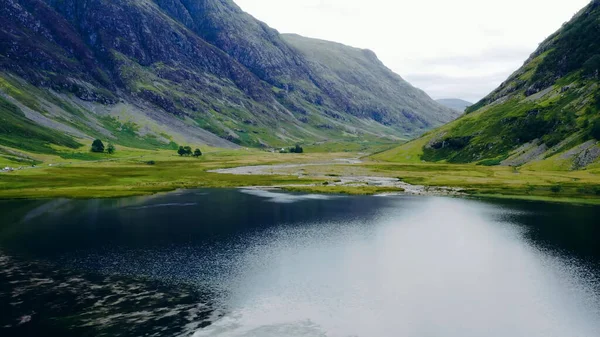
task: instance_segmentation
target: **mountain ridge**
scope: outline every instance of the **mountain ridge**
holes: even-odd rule
[[[381,99],[368,88],[356,86],[356,77],[331,80],[316,71],[317,67],[275,30],[244,12],[230,0],[129,0],[117,2],[98,0],[0,0],[0,14],[8,19],[0,30],[0,91],[5,104],[42,128],[55,128],[77,142],[99,137],[127,146],[155,146],[172,148],[174,143],[188,142],[223,147],[248,146],[269,147],[301,142],[390,140],[411,137],[456,117],[455,113],[437,104],[389,70],[382,75],[400,78],[393,95]],[[380,62],[373,53],[363,57],[368,66],[360,68],[360,76]],[[8,131],[0,136],[0,145],[12,144]],[[51,142],[36,151],[56,152]],[[400,99],[413,96],[416,104],[409,105]],[[0,111],[0,115],[10,116],[8,112]],[[354,99],[358,94],[364,101]]]

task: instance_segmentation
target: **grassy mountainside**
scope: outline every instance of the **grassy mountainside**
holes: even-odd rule
[[[599,142],[600,132],[600,1],[594,0],[558,31],[541,44],[521,68],[509,77],[501,86],[479,102],[467,109],[465,116],[429,133],[417,140],[376,156],[379,159],[399,161],[443,161],[453,163],[476,163],[484,165],[507,165],[546,169],[575,169],[592,168],[599,165],[600,149]]]
[[[381,65],[374,55],[363,58],[365,69],[377,69],[384,86],[391,86],[392,96],[371,91],[365,96],[357,77],[332,80],[315,71],[322,68],[290,44],[276,31],[245,13],[230,0],[135,0],[113,1],[89,0],[0,0],[0,92],[3,104],[0,110],[0,118],[12,121],[0,130],[0,144],[19,149],[60,153],[61,148],[87,143],[91,138],[100,138],[124,146],[143,148],[172,148],[177,143],[204,144],[221,147],[251,146],[260,147],[282,146],[296,143],[351,142],[388,142],[415,135],[455,118],[454,112],[440,106]],[[20,137],[29,139],[38,145],[24,145]],[[377,85],[377,78],[371,78],[367,84]],[[22,119],[18,126],[13,123],[17,115]]]

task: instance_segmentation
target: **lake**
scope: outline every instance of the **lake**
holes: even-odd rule
[[[402,196],[321,196],[250,190],[214,190],[181,191],[151,196],[101,200],[62,200],[0,201],[0,333],[4,336],[325,336],[329,337],[370,336],[440,337],[523,336],[600,336],[600,207],[516,201],[484,201],[454,198]]]

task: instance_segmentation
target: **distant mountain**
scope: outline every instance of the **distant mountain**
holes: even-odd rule
[[[600,167],[600,0],[594,0],[561,28],[542,43],[521,68],[511,75],[502,85],[476,104],[468,108],[464,116],[427,134],[423,137],[383,154],[379,157],[397,160],[407,160],[446,161],[456,163],[466,163],[475,162],[486,165],[506,165],[564,169],[578,169]]]
[[[383,66],[373,53],[322,41],[314,43],[300,37],[284,36],[244,12],[230,0],[0,0],[0,116],[5,122],[0,128],[0,145],[38,152],[56,153],[56,146],[78,147],[84,139],[101,138],[127,146],[150,148],[172,148],[177,143],[192,142],[224,147],[247,146],[279,146],[302,142],[333,140],[360,141],[411,137],[456,118],[456,113],[438,104]],[[331,46],[331,53],[322,52]]]
[[[285,34],[281,37],[290,45],[299,51],[306,60],[311,72],[315,74],[324,88],[330,88],[329,95],[342,106],[364,118],[372,119],[382,124],[399,126],[406,135],[416,134],[433,126],[446,123],[449,119],[457,118],[458,114],[435,102],[423,91],[414,87],[393,72],[382,63],[372,51],[355,48],[332,42],[308,38],[293,34]]]
[[[439,99],[435,101],[439,103],[439,104],[460,112],[464,112],[469,106],[473,105],[473,103],[460,99],[457,99],[451,98],[449,99]]]

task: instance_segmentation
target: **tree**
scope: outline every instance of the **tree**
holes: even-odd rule
[[[290,148],[289,152],[292,153],[303,153],[303,149],[300,145],[296,144],[296,146],[292,148]]]
[[[107,153],[112,155],[113,154],[117,151],[116,150],[115,146],[111,143],[109,143],[107,149]]]
[[[197,148],[198,149],[195,149],[194,153],[194,157],[198,158],[198,157],[202,156],[202,154],[201,150]]]
[[[95,140],[94,140],[91,147],[91,151],[97,153],[103,153],[105,148],[103,143],[101,140],[97,139]]]
[[[193,154],[192,150],[190,146],[180,146],[177,152],[180,156],[189,156],[193,155]]]

